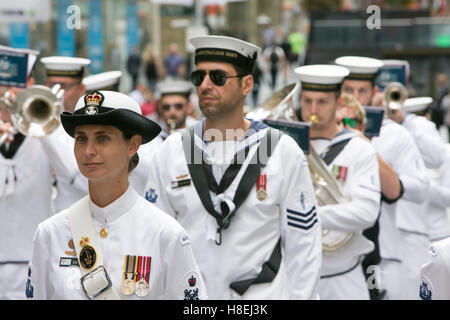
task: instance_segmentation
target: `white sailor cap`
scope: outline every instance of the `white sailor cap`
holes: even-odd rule
[[[0,46],[0,50],[3,51],[10,51],[23,53],[28,54],[27,71],[27,77],[30,76],[32,70],[34,65],[37,60],[37,56],[39,55],[39,51],[30,49],[25,49],[13,48],[1,45]]]
[[[416,97],[414,98],[410,98],[405,100],[403,104],[403,110],[409,112],[419,112],[424,110],[433,102],[433,98],[429,97]]]
[[[47,72],[47,76],[58,76],[77,77],[82,78],[84,75],[85,67],[91,63],[90,59],[74,57],[58,56],[42,57],[41,61],[44,65]]]
[[[336,59],[335,62],[338,65],[343,66],[349,69],[350,74],[345,78],[351,80],[363,80],[374,81],[380,68],[383,66],[383,61],[376,59],[367,57],[353,56],[344,56]]]
[[[188,97],[191,93],[193,89],[192,84],[186,81],[176,80],[169,80],[158,83],[157,88],[157,92],[158,98],[162,98],[165,95],[180,95]]]
[[[230,37],[210,35],[211,36],[202,36],[194,37],[189,39],[190,43],[195,47],[195,64],[202,61],[214,61],[230,63],[243,69],[250,73],[252,72],[254,63],[255,63],[257,56],[261,49],[253,44],[246,42],[242,40]]]
[[[295,71],[299,78],[301,83],[302,90],[321,91],[339,91],[343,80],[349,74],[349,70],[345,67],[333,65],[309,65],[296,68]]]
[[[118,91],[118,88],[122,74],[122,71],[109,71],[85,77],[82,82],[85,86],[87,92],[94,90],[105,90]]]

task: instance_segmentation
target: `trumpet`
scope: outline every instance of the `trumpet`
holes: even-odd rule
[[[271,119],[275,120],[279,120],[298,121],[297,117],[296,117],[292,101],[293,96],[299,87],[299,83],[291,83],[280,90],[276,92],[268,99],[251,111],[246,114],[246,118],[257,120]]]
[[[60,114],[63,109],[61,98],[65,92],[58,83],[50,89],[44,86],[36,85],[22,91],[17,95],[14,101],[12,101],[10,92],[6,91],[3,95],[0,101],[7,109],[11,111],[11,117],[14,128],[23,134],[27,136],[39,138],[46,136],[55,130],[60,124]],[[7,134],[3,134],[0,139],[6,140]]]
[[[386,108],[388,113],[392,113],[395,109],[396,110],[402,109],[404,103],[408,97],[408,92],[406,88],[401,83],[397,82],[391,82],[383,91],[383,103]]]
[[[176,120],[174,119],[167,119],[167,123],[169,130],[169,134],[171,134],[175,132],[176,126]]]

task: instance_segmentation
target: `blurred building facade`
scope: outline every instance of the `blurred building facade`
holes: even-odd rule
[[[434,72],[447,70],[450,50],[450,0],[444,0],[274,0],[40,0],[0,0],[0,44],[38,49],[42,56],[57,55],[69,55],[91,58],[93,62],[90,67],[91,73],[113,70],[122,70],[126,76],[126,60],[133,46],[137,45],[142,53],[152,49],[160,63],[171,43],[178,43],[180,54],[192,62],[192,53],[186,39],[193,35],[205,33],[227,35],[241,38],[263,46],[269,41],[283,42],[290,34],[301,34],[307,42],[306,63],[328,63],[338,55],[359,54],[382,58],[410,59],[414,78],[413,84],[421,95],[432,94]],[[368,29],[366,23],[369,15],[366,11],[369,6],[375,4],[381,9],[381,29]],[[39,83],[43,78],[43,68],[38,63],[36,77]]]

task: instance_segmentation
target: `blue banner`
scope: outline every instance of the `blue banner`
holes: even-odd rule
[[[102,0],[90,0],[89,4],[88,39],[88,55],[91,62],[89,67],[90,73],[95,74],[100,73],[104,71],[104,52],[103,29],[103,13]]]
[[[76,6],[72,6],[72,0],[58,0],[57,7],[58,7],[57,12],[57,55],[62,56],[75,56],[75,31],[74,31],[77,26],[77,22],[80,17],[78,16],[80,9]]]
[[[25,88],[26,84],[27,74],[28,54],[22,52],[4,51],[0,51],[0,86],[9,86],[16,87]]]
[[[9,46],[15,48],[21,48],[25,49],[29,48],[29,32],[28,23],[16,22],[14,23],[10,23],[10,29]]]
[[[126,5],[127,28],[127,54],[129,55],[132,51],[133,47],[139,44],[139,23],[138,16],[137,5],[135,0],[127,0]]]

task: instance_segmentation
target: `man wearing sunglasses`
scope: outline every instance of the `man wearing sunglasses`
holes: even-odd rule
[[[159,83],[157,87],[159,97],[157,107],[157,115],[162,119],[159,123],[163,130],[161,132],[157,139],[163,141],[172,133],[176,131],[187,127],[195,123],[195,119],[194,119],[188,115],[189,111],[193,107],[190,101],[190,97],[192,90],[192,84],[185,81],[180,81],[167,80]]]
[[[147,199],[176,218],[188,231],[200,269],[205,280],[209,298],[215,299],[317,299],[319,273],[321,258],[321,234],[320,221],[315,210],[316,201],[307,163],[303,152],[292,138],[266,126],[262,123],[244,118],[243,108],[246,96],[251,93],[253,84],[252,70],[260,48],[235,38],[216,36],[203,36],[189,39],[195,48],[196,69],[191,75],[192,82],[196,87],[200,108],[205,117],[193,127],[174,133],[167,138],[154,158],[146,190]]]
[[[378,137],[371,138],[371,143],[377,151],[380,173],[382,203],[377,225],[373,229],[366,230],[365,234],[380,245],[378,258],[375,251],[362,264],[367,277],[373,277],[374,269],[367,269],[372,265],[378,265],[381,272],[381,284],[377,283],[377,289],[387,289],[386,299],[419,299],[417,284],[420,280],[419,271],[421,264],[425,261],[428,242],[425,211],[408,208],[404,205],[421,204],[427,196],[428,180],[425,174],[425,165],[412,135],[405,128],[385,116]],[[335,59],[335,63],[348,68],[350,73],[343,82],[341,92],[354,95],[357,100],[364,106],[369,106],[377,92],[375,81],[379,69],[384,65],[380,60],[364,57],[347,56]],[[378,290],[370,290],[372,299],[380,299]]]

